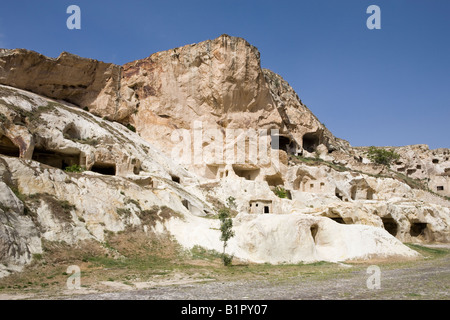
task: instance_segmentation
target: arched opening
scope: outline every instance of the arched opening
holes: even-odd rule
[[[282,175],[272,175],[268,176],[265,176],[265,181],[269,184],[267,185],[275,187],[278,186],[283,186],[284,184],[284,182],[281,176]]]
[[[316,238],[318,231],[318,226],[319,225],[315,224],[311,226],[310,229],[311,235],[314,241],[315,242],[316,242]]]
[[[260,169],[258,168],[253,168],[255,169],[249,168],[247,168],[236,165],[233,165],[233,169],[236,175],[238,175],[238,176],[246,179],[247,180],[255,180],[258,176],[260,172]]]
[[[115,163],[109,163],[95,162],[93,166],[91,167],[91,171],[105,175],[115,175],[116,173],[116,167]]]
[[[41,148],[35,148],[32,156],[32,160],[34,160],[43,164],[57,168],[63,170],[73,165],[80,165],[80,154],[66,154],[45,149]]]
[[[319,145],[320,143],[320,135],[316,132],[314,133],[306,133],[303,137],[303,149],[311,153],[314,152]]]
[[[372,188],[368,188],[367,191],[367,200],[373,200],[373,196],[375,192]]]
[[[410,235],[413,237],[425,236],[425,234],[427,227],[427,223],[411,223],[410,231]]]
[[[334,217],[330,218],[330,219],[340,224],[346,224],[343,218],[341,217]]]
[[[295,153],[297,148],[297,144],[290,138],[286,136],[282,135],[272,135],[271,138],[271,148],[277,150],[284,150],[286,153],[291,154]]]
[[[79,140],[81,139],[81,135],[79,131],[76,126],[72,123],[71,123],[63,130],[63,134],[64,138],[74,140]]]
[[[357,191],[357,187],[355,186],[354,185],[351,189],[351,198],[352,200],[356,200]]]
[[[8,137],[4,136],[3,135],[0,139],[0,154],[13,157],[19,157],[20,155],[20,150]]]
[[[397,235],[398,229],[398,225],[395,220],[391,217],[385,217],[381,219],[385,230],[395,237]]]
[[[343,195],[341,191],[337,188],[335,188],[335,196],[341,200],[343,200]]]

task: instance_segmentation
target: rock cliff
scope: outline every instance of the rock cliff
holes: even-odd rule
[[[200,245],[209,249],[221,250],[216,212],[231,197],[235,199],[235,237],[230,240],[229,251],[241,259],[256,262],[342,261],[375,257],[417,257],[417,253],[401,242],[450,242],[449,149],[430,150],[425,146],[408,146],[396,149],[401,156],[391,169],[369,162],[365,148],[354,148],[346,141],[335,137],[302,102],[296,93],[282,77],[260,66],[260,52],[244,39],[223,35],[216,39],[153,54],[147,58],[118,66],[63,53],[55,60],[27,50],[0,50],[0,245],[0,276],[19,270],[42,251],[42,241],[62,241],[70,245],[86,240],[103,242],[105,233],[123,231],[130,227],[137,228],[146,234],[170,234],[185,248]],[[197,144],[195,123],[200,123],[204,134],[200,141],[201,149],[244,151],[243,159],[216,158],[206,152],[199,162],[183,162],[172,153],[177,144],[173,134],[182,131],[189,146]],[[253,148],[270,150],[269,162],[251,161],[248,152]],[[247,132],[257,132],[258,139],[252,140]],[[228,132],[239,132],[228,140]],[[210,130],[216,135],[205,137]]]

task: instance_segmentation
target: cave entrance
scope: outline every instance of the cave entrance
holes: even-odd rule
[[[318,231],[318,225],[314,224],[316,225],[312,225],[310,228],[311,235],[314,241],[315,242],[316,242],[316,238]]]
[[[352,200],[356,200],[357,192],[357,187],[355,186],[354,185],[351,189],[351,198]]]
[[[343,200],[343,195],[341,191],[337,188],[335,188],[335,196],[341,200]]]
[[[340,224],[346,224],[343,218],[341,217],[334,217],[330,218],[330,219]]]
[[[171,175],[171,178],[173,182],[180,184],[181,182],[181,181],[180,177],[173,175]]]
[[[272,135],[271,138],[271,145],[272,149],[277,150],[282,150],[289,154],[294,154],[297,148],[297,145],[294,140],[287,136],[281,135]]]
[[[250,169],[244,168],[234,165],[233,164],[233,169],[236,175],[238,175],[238,176],[246,179],[247,180],[255,180],[258,176],[260,172],[260,169],[258,168],[254,169]]]
[[[368,188],[367,190],[366,199],[369,200],[373,200],[373,197],[375,192],[372,188]]]
[[[268,206],[264,206],[264,214],[269,214],[270,212],[270,207]]]
[[[316,132],[314,133],[306,133],[303,137],[303,149],[311,153],[314,152],[319,145],[320,143],[320,135]]]
[[[0,140],[0,154],[13,157],[19,157],[20,155],[20,150],[8,137],[4,136],[2,136]]]
[[[427,223],[411,223],[410,234],[413,237],[425,236],[425,234],[427,227]]]
[[[76,126],[72,123],[71,123],[63,130],[63,134],[64,138],[70,139],[73,140],[79,140],[81,139],[81,135],[80,132]]]
[[[275,187],[278,186],[284,186],[284,182],[281,176],[282,175],[275,174],[277,175],[265,176],[265,181],[269,184],[267,185]]]
[[[90,171],[98,173],[105,175],[115,175],[116,173],[116,167],[115,163],[111,163],[95,162],[93,166],[91,167]]]
[[[398,225],[394,219],[389,217],[384,217],[386,218],[382,218],[382,222],[385,230],[395,237],[397,235],[398,229]]]
[[[50,150],[39,148],[35,148],[33,152],[32,159],[43,164],[63,170],[70,166],[75,165],[80,165],[80,154],[66,154]]]

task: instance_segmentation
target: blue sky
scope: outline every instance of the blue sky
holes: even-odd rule
[[[347,140],[354,146],[370,145],[385,146],[398,146],[412,144],[428,144],[431,148],[450,147],[450,0],[313,0],[308,1],[292,0],[211,0],[157,1],[131,0],[125,1],[77,0],[3,1],[0,7],[0,47],[30,49],[55,58],[64,50],[81,56],[121,64],[148,56],[155,52],[215,38],[224,33],[245,38],[260,50],[262,66],[282,75],[297,92],[302,100],[336,136]],[[381,30],[370,30],[366,27],[367,7],[374,4],[381,8]],[[67,6],[75,4],[81,8],[81,30],[67,30]]]

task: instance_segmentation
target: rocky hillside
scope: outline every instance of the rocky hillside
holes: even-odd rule
[[[153,54],[147,58],[119,66],[64,53],[54,60],[28,50],[0,50],[0,210],[0,276],[20,269],[43,251],[43,242],[64,242],[73,246],[86,239],[103,243],[107,232],[122,232],[131,228],[148,235],[167,234],[187,249],[200,245],[209,249],[222,250],[216,213],[230,198],[234,199],[234,227],[236,235],[229,243],[228,250],[238,258],[253,262],[341,261],[374,257],[414,257],[418,255],[401,242],[450,242],[449,174],[449,149],[432,151],[425,147],[406,147],[398,149],[401,157],[392,169],[370,163],[363,148],[352,148],[347,141],[334,137],[301,101],[295,92],[281,76],[261,68],[258,50],[243,39],[223,35],[216,39]],[[196,127],[201,124],[200,148],[236,153],[242,149],[244,156],[230,159],[205,152],[200,162],[184,162],[172,151],[180,145],[173,135],[181,132],[188,146],[197,144]],[[257,150],[268,150],[268,162],[261,161],[261,152],[253,161],[249,154],[253,147]]]

